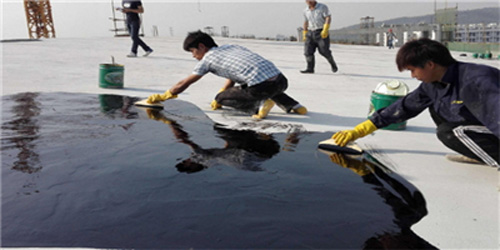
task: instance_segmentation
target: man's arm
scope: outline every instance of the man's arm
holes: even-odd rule
[[[233,87],[235,84],[235,82],[229,79],[227,79],[225,84],[223,88],[222,89],[223,91]]]
[[[370,134],[376,130],[387,126],[391,124],[402,122],[407,120],[419,114],[431,105],[432,101],[426,94],[423,88],[429,85],[423,85],[426,83],[421,83],[421,85],[415,90],[387,107],[378,110],[373,113],[369,119],[359,124],[352,130],[346,130],[338,132],[331,137],[333,138],[338,145],[343,146],[352,141]]]
[[[192,84],[200,79],[203,76],[192,74],[179,82],[170,89],[168,90],[163,94],[154,94],[149,96],[147,100],[147,102],[151,104],[164,101],[169,99],[176,98],[178,94],[182,92],[186,89]]]
[[[325,24],[326,24],[330,25],[331,23],[331,16],[327,16],[325,19]]]
[[[328,15],[325,19],[325,24],[324,22],[323,28],[321,34],[321,36],[323,39],[328,37],[329,35],[329,31],[331,19],[330,15],[329,17]]]
[[[233,87],[235,83],[235,82],[229,79],[227,79],[224,86],[220,89],[218,93],[220,93],[228,89]],[[216,110],[222,107],[221,103],[220,105],[215,99],[211,102],[211,106],[212,110]]]
[[[180,81],[169,90],[171,94],[176,95],[181,93],[189,87],[189,86],[197,81],[203,77],[200,75],[192,74]]]

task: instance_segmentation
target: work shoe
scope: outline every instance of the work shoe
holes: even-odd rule
[[[298,104],[292,108],[292,110],[293,112],[298,114],[303,115],[307,114],[308,110],[307,111],[306,107],[305,107],[300,104]]]
[[[143,57],[147,57],[149,55],[154,51],[152,50],[148,50],[150,51],[146,51],[146,52],[143,56]]]
[[[126,56],[128,57],[137,57],[137,54],[132,52],[131,53]]]
[[[307,74],[313,74],[314,72],[315,71],[311,69],[308,69],[300,71],[300,73]]]
[[[473,164],[485,165],[486,164],[482,162],[477,160],[463,155],[455,154],[448,154],[444,157],[446,157],[446,159],[454,162],[466,163]]]
[[[275,102],[270,99],[265,100],[263,103],[260,107],[257,114],[253,115],[252,118],[257,119],[264,119],[268,114],[275,104]]]
[[[331,65],[332,72],[335,73],[338,71],[338,68],[336,64],[335,63]]]
[[[333,73],[336,73],[338,70],[338,68],[335,61],[334,60],[332,56],[328,57],[330,58],[327,58],[328,61],[331,66],[331,69]]]

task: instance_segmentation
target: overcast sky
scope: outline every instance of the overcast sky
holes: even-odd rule
[[[230,35],[252,34],[261,37],[274,37],[278,34],[288,36],[297,34],[297,28],[302,26],[303,20],[302,12],[306,6],[304,0],[291,0],[245,1],[241,0],[225,1],[201,0],[174,1],[170,0],[142,0],[145,9],[144,18],[144,26],[146,35],[152,35],[152,25],[157,25],[160,36],[185,36],[187,32],[212,26],[215,32],[220,33],[222,26],[228,26]],[[55,28],[57,37],[104,37],[113,35],[111,30],[113,22],[108,18],[112,16],[111,5],[111,0],[78,1],[74,0],[51,0]],[[360,18],[368,16],[374,17],[376,22],[404,16],[416,16],[434,13],[435,1],[424,0],[418,1],[386,1],[373,0],[357,1],[336,0],[338,1],[318,1],[328,5],[332,13],[332,22],[331,29],[336,29],[359,23]],[[23,0],[1,0],[1,39],[28,38],[26,19],[24,9]],[[436,2],[437,8],[452,7],[458,6],[459,10],[465,10],[489,7],[499,7],[498,0],[462,1],[441,1]],[[113,2],[118,6],[122,1],[116,0]]]

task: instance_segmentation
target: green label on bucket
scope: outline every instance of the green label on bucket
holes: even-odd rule
[[[99,86],[103,88],[123,88],[124,76],[124,68],[122,65],[110,64],[101,64],[100,66],[99,79]]]
[[[109,73],[104,76],[104,80],[109,83],[112,84],[120,85],[123,83],[123,79],[124,75],[123,72],[112,72],[110,73]]]

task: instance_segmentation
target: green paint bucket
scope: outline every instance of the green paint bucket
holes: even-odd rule
[[[378,84],[375,90],[371,92],[370,107],[368,117],[369,118],[372,116],[374,112],[382,108],[387,107],[406,95],[409,91],[408,86],[404,83],[398,80],[390,80]],[[406,121],[402,122],[393,124],[383,128],[387,130],[402,130],[406,129]]]
[[[112,88],[119,89],[123,88],[124,82],[124,66],[119,64],[100,64],[99,77],[99,87],[104,88]]]

